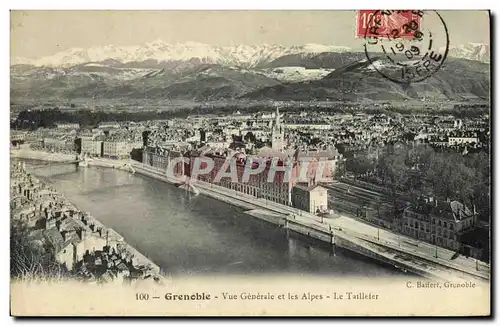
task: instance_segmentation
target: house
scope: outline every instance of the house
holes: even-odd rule
[[[448,145],[451,146],[465,144],[475,144],[479,143],[479,138],[475,136],[471,137],[465,136],[463,137],[449,137],[448,140]]]
[[[122,262],[117,266],[118,274],[118,275],[122,277],[126,277],[130,276],[130,271],[126,265]]]
[[[416,239],[431,243],[455,251],[463,251],[462,236],[474,229],[477,221],[477,212],[471,210],[463,204],[457,201],[438,201],[431,198],[414,204],[404,210],[403,214],[402,229],[402,233]]]
[[[86,139],[82,139],[81,146],[81,152],[86,155],[95,156],[99,156],[99,157],[103,155],[103,142],[99,140]]]
[[[60,122],[62,123],[55,123],[57,129],[64,129],[68,130],[79,129],[80,127],[81,126],[77,123],[64,123]]]
[[[130,157],[130,148],[129,144],[125,141],[107,141],[103,142],[103,156],[107,158],[117,159],[121,159]]]
[[[299,183],[292,188],[292,203],[293,207],[315,214],[322,212],[327,211],[328,207],[328,198],[327,189],[321,186],[317,185],[310,185]]]
[[[68,217],[64,217],[59,220],[52,218],[46,220],[46,228],[43,232],[47,241],[54,249],[56,261],[65,266],[67,270],[72,270],[75,265],[82,260],[86,254],[97,251],[102,251],[106,245],[106,239],[95,232],[91,232],[91,230],[78,220]]]

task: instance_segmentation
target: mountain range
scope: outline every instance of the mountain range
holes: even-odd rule
[[[484,44],[468,44],[450,48],[448,58],[439,72],[424,82],[412,84],[406,88],[382,78],[366,60],[365,53],[347,47],[310,44],[295,46],[272,45],[221,47],[192,42],[181,44],[166,44],[160,40],[140,46],[108,46],[66,50],[53,55],[36,59],[11,58],[11,98],[116,98],[123,99],[132,98],[177,99],[203,101],[231,99],[280,100],[353,100],[361,98],[377,100],[424,98],[449,99],[457,100],[467,98],[489,98],[489,46]],[[387,59],[379,58],[376,63],[378,70],[391,69]]]
[[[345,52],[351,50],[346,47],[329,46],[316,44],[309,44],[298,46],[267,45],[267,44],[251,46],[246,45],[230,46],[224,47],[207,45],[202,43],[190,42],[179,44],[169,44],[159,40],[138,46],[115,46],[111,45],[98,47],[92,47],[88,49],[74,48],[59,52],[53,55],[35,59],[13,58],[12,64],[26,64],[38,66],[68,67],[89,62],[98,62],[111,59],[124,63],[141,62],[150,60],[159,62],[182,61],[193,59],[198,59],[204,63],[211,63],[229,66],[248,67],[253,67],[261,63],[268,62],[285,55],[304,53]]]

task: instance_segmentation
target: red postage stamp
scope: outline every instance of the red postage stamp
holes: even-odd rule
[[[387,38],[402,38],[413,39],[420,29],[420,24],[422,15],[422,11],[418,10],[360,10],[357,14],[357,20],[356,37],[360,37],[364,38],[368,37]]]

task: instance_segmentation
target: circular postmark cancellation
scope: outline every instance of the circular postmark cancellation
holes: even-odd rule
[[[435,11],[411,10],[376,10],[367,18],[367,27],[364,34],[364,46],[367,59],[375,70],[384,77],[394,82],[405,84],[422,81],[430,77],[439,70],[447,57],[449,46],[449,37],[447,27],[441,16]]]

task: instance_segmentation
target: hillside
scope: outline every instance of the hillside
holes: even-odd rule
[[[286,47],[275,45],[225,47],[214,47],[197,43],[171,45],[160,42],[154,42],[144,47],[111,47],[67,50],[49,57],[32,60],[19,59],[13,62],[29,62],[11,66],[11,98],[45,98],[68,99],[78,98],[111,99],[154,99],[208,101],[233,99],[268,100],[387,100],[423,99],[456,100],[474,98],[489,99],[490,65],[484,62],[489,56],[489,46],[482,44],[470,44],[450,49],[450,55],[441,69],[429,79],[404,87],[383,78],[366,59],[364,52],[357,52],[344,47],[328,46],[313,44]],[[381,59],[374,63],[378,70],[391,69],[388,63]],[[467,58],[453,58],[453,55]]]
[[[285,83],[275,86],[262,88],[258,90],[244,95],[243,98],[256,100],[261,99],[286,100],[354,100],[362,98],[374,100],[399,100],[412,99],[459,100],[467,98],[482,98],[487,100],[489,96],[489,65],[476,61],[457,59],[450,58],[436,74],[421,82],[412,83],[406,86],[392,82],[384,78],[364,59],[339,68],[323,78],[318,80],[294,83]],[[378,70],[388,69],[389,64],[382,59],[376,62]]]

